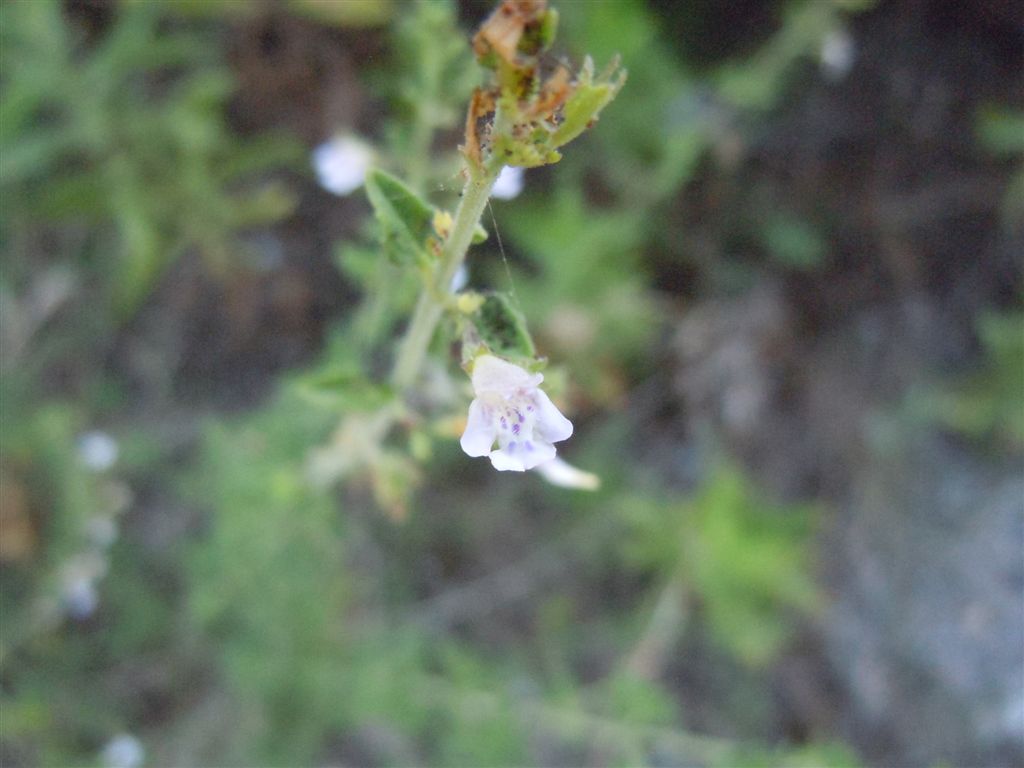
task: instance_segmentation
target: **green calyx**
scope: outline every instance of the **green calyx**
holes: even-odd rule
[[[488,292],[476,296],[475,306],[468,316],[469,324],[463,334],[463,353],[471,359],[481,354],[494,354],[519,363],[530,364],[536,361],[536,349],[524,318],[506,294],[499,292]]]
[[[614,98],[625,81],[626,72],[619,69],[617,58],[600,74],[595,76],[593,62],[588,56],[575,76],[561,63],[552,71],[542,73],[539,56],[552,45],[557,27],[558,14],[546,7],[546,0],[505,0],[482,26],[474,38],[474,49],[481,64],[493,71],[492,86],[476,91],[468,116],[465,151],[471,167],[505,165],[532,167],[555,163],[561,158],[560,148],[578,136],[597,120],[601,112]]]

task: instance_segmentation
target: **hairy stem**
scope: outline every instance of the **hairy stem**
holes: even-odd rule
[[[450,287],[453,277],[464,260],[476,227],[482,215],[501,165],[495,169],[489,168],[475,174],[471,171],[455,214],[450,234],[443,246],[439,261],[431,278],[431,284],[424,286],[398,351],[391,377],[392,384],[399,391],[407,390],[413,385],[422,367],[423,361],[444,310],[442,299],[450,294]]]

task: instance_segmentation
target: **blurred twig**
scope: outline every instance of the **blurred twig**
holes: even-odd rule
[[[989,212],[997,209],[1005,187],[1004,181],[998,178],[974,177],[923,187],[906,194],[888,194],[879,197],[871,211],[872,224],[883,231],[901,230],[910,227],[921,226],[948,219],[966,213]]]
[[[563,739],[601,747],[619,755],[628,750],[632,754],[638,749],[647,753],[657,751],[679,763],[720,763],[736,751],[737,745],[729,740],[701,735],[667,727],[628,722],[595,714],[586,710],[552,705],[533,698],[503,698],[500,694],[481,690],[466,691],[436,677],[425,679],[416,693],[432,701],[441,700],[469,721],[499,714],[510,705],[519,720],[533,732],[546,732],[555,734]]]
[[[58,311],[73,297],[76,290],[76,277],[68,268],[58,267],[49,269],[34,279],[21,300],[13,294],[5,294],[0,309],[0,337],[3,341],[0,362],[6,371],[17,364],[35,336]]]
[[[663,588],[656,602],[645,630],[626,658],[623,665],[624,669],[633,676],[652,681],[660,676],[672,649],[684,631],[689,614],[688,595],[688,587],[682,574],[677,572],[669,580]]]
[[[525,599],[572,569],[575,564],[574,552],[578,550],[577,544],[601,536],[613,521],[609,518],[602,517],[589,520],[579,525],[563,538],[533,549],[528,556],[471,582],[448,589],[414,606],[409,618],[411,622],[433,631],[442,631],[459,622],[481,618],[510,603]]]

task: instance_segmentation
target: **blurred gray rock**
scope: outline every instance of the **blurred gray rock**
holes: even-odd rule
[[[871,758],[917,765],[1007,765],[1024,763],[1024,479],[1019,463],[985,460],[950,442],[934,435],[879,446],[856,476],[833,548],[838,559],[831,568],[839,590],[825,626],[827,651],[851,698],[846,727]]]
[[[1024,766],[1024,468],[1019,457],[1007,457],[941,432],[910,413],[911,394],[955,362],[962,364],[971,339],[962,318],[920,295],[863,308],[813,336],[802,333],[783,290],[764,283],[746,295],[702,302],[685,314],[675,338],[674,391],[684,409],[686,430],[697,443],[726,448],[774,495],[790,499],[821,498],[834,510],[826,522],[820,552],[822,579],[832,602],[819,627],[826,666],[842,690],[830,692],[830,680],[820,680],[821,698],[833,700],[842,734],[869,760],[886,765]]]

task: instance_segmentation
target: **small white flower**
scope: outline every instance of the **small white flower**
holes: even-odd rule
[[[92,581],[83,578],[64,584],[62,599],[67,614],[75,620],[85,620],[92,616],[98,607],[99,597],[96,587]]]
[[[317,174],[319,183],[325,189],[333,194],[340,196],[348,195],[363,184],[367,173],[374,161],[374,154],[372,148],[360,139],[350,135],[341,135],[333,138],[315,148],[312,154],[312,164]]]
[[[844,78],[852,68],[856,57],[856,49],[855,42],[852,36],[846,29],[839,27],[828,32],[822,40],[819,54],[821,70],[828,80],[838,81]]]
[[[145,758],[145,751],[140,741],[130,734],[120,734],[112,739],[104,748],[101,756],[104,763],[109,768],[137,768],[142,765]]]
[[[86,467],[95,472],[102,472],[108,470],[116,463],[119,453],[119,447],[117,441],[107,433],[97,430],[93,430],[83,434],[78,438],[77,445],[79,458]]]
[[[524,168],[515,166],[504,166],[498,176],[492,189],[492,197],[499,199],[508,200],[513,199],[521,193],[524,185]]]
[[[569,438],[573,430],[572,423],[562,415],[543,391],[537,387],[543,380],[542,374],[531,374],[522,368],[491,355],[482,355],[475,360],[472,372],[472,383],[476,397],[470,405],[467,425],[460,441],[462,449],[471,457],[488,456],[496,470],[526,471],[552,459],[557,454],[553,443]],[[492,450],[495,440],[499,445],[499,450]]]
[[[601,481],[597,475],[582,470],[557,457],[535,467],[535,471],[542,475],[546,481],[554,485],[567,488],[581,490],[596,490],[600,487]]]

